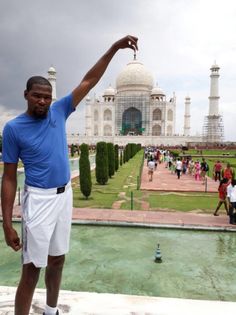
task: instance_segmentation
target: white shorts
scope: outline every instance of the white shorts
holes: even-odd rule
[[[45,189],[28,186],[25,187],[22,199],[22,241],[23,245],[22,254],[22,264],[32,263],[37,267],[43,267],[47,266],[48,255],[53,256],[58,256],[66,254],[69,250],[69,246],[72,212],[72,192],[71,183],[69,182],[65,187]]]

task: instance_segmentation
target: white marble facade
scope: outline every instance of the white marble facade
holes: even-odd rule
[[[176,128],[176,97],[174,92],[169,98],[159,86],[154,86],[154,82],[152,74],[146,69],[142,63],[135,59],[129,62],[116,78],[116,87],[109,86],[100,98],[87,96],[86,100],[85,129],[84,135],[80,135],[78,141],[81,143],[95,144],[100,141],[107,141],[116,143],[122,145],[132,142],[140,143],[143,145],[184,145],[188,142],[198,142],[203,140],[200,136],[190,137],[190,109],[188,109],[188,134],[183,136],[176,135],[175,126]]]
[[[104,92],[101,99],[86,97],[86,120],[85,135],[91,137],[129,135],[158,136],[173,136],[175,132],[176,102],[176,98],[174,94],[169,99],[159,87],[154,87],[151,73],[145,68],[141,62],[133,59],[118,76],[116,80],[116,88],[108,87]]]

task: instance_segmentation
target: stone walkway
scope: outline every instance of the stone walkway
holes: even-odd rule
[[[217,192],[218,190],[219,182],[216,182],[207,176],[207,180],[205,184],[201,181],[196,181],[193,176],[188,174],[184,175],[181,175],[180,179],[177,179],[177,174],[171,174],[170,170],[166,168],[164,163],[158,165],[157,169],[154,171],[153,178],[152,182],[149,181],[148,172],[147,162],[145,160],[142,176],[141,189],[144,190],[165,191],[186,192]]]

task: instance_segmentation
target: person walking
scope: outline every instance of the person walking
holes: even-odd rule
[[[214,213],[214,216],[219,216],[218,211],[220,208],[223,203],[227,214],[228,216],[229,214],[227,200],[227,186],[229,185],[228,180],[229,179],[223,178],[220,182],[218,189],[219,195],[219,201],[216,209]]]
[[[205,182],[206,180],[206,174],[209,169],[208,165],[204,158],[203,157],[201,164],[200,163],[201,171],[200,175],[204,185]]]
[[[222,165],[220,161],[218,160],[214,165],[213,169],[214,179],[216,182],[217,180],[221,181],[221,177]]]
[[[149,162],[148,163],[148,169],[149,181],[152,181],[153,179],[153,175],[155,168],[155,162],[153,161],[153,157],[151,157]]]
[[[34,291],[39,278],[41,268],[46,267],[45,275],[46,293],[46,303],[44,315],[50,315],[59,314],[57,304],[65,257],[69,249],[69,245],[72,211],[72,192],[70,180],[70,172],[65,127],[66,120],[75,110],[77,106],[101,78],[110,62],[118,50],[128,48],[136,51],[138,38],[128,35],[114,43],[87,73],[79,84],[70,94],[55,102],[51,106],[52,98],[52,86],[48,80],[40,76],[31,77],[27,82],[24,97],[27,103],[27,108],[26,112],[18,116],[5,125],[3,133],[3,152],[4,170],[2,179],[1,198],[4,231],[6,243],[15,251],[22,249],[22,272],[15,299],[15,315],[28,315],[29,313]],[[23,162],[25,170],[25,185],[22,202],[22,243],[12,224],[12,215],[17,183],[17,166],[20,158]]]
[[[176,164],[176,168],[177,178],[180,179],[180,177],[182,169],[182,160],[181,162],[180,158],[177,158]]]
[[[200,180],[200,176],[201,166],[199,161],[198,160],[195,162],[194,169],[194,176],[196,181],[199,181]]]
[[[227,178],[230,182],[231,181],[234,179],[234,171],[230,164],[231,163],[227,163],[226,167],[222,170],[222,176],[223,178]]]
[[[229,207],[229,223],[232,224],[236,224],[236,220],[235,216],[234,209],[236,209],[236,181],[234,178],[228,186],[227,189],[227,196]]]

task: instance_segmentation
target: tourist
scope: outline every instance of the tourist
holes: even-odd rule
[[[149,162],[148,163],[148,169],[149,181],[152,181],[153,179],[153,175],[155,167],[155,162],[153,161],[153,157],[151,157]]]
[[[187,160],[188,159],[184,158],[182,160],[182,173],[185,174],[186,174],[188,165]]]
[[[176,168],[177,178],[180,179],[180,177],[182,169],[182,160],[181,162],[180,158],[177,158],[176,164]]]
[[[194,169],[194,176],[196,181],[199,181],[200,180],[200,176],[201,166],[199,161],[198,160],[195,162]]]
[[[191,159],[188,164],[188,173],[189,175],[193,175],[194,173],[194,161]]]
[[[171,174],[175,174],[176,170],[176,160],[177,159],[173,158],[171,166]]]
[[[220,161],[218,160],[214,165],[213,169],[214,179],[216,182],[217,180],[221,181],[221,177],[222,165]]]
[[[219,216],[218,211],[220,208],[223,203],[227,214],[228,216],[229,214],[228,210],[227,197],[227,187],[229,184],[228,180],[227,178],[223,178],[220,182],[218,189],[219,195],[219,201],[216,209],[214,213],[214,216]]]
[[[230,164],[231,163],[227,163],[226,168],[225,167],[222,171],[222,177],[225,178],[227,178],[230,182],[233,178],[234,180],[234,171]]]
[[[233,179],[229,185],[228,184],[227,191],[227,196],[229,207],[229,223],[232,224],[236,224],[234,209],[236,209],[236,180]]]
[[[22,249],[22,273],[15,300],[15,315],[29,315],[33,294],[39,277],[41,267],[46,267],[45,280],[47,291],[46,305],[44,315],[50,315],[59,314],[57,304],[64,261],[69,248],[69,243],[72,209],[72,191],[70,181],[70,174],[65,129],[66,120],[76,107],[101,78],[111,60],[119,49],[130,48],[136,52],[138,38],[131,36],[127,36],[114,43],[111,47],[86,74],[79,85],[67,96],[57,101],[50,107],[52,100],[52,87],[49,81],[42,77],[36,76],[28,79],[24,96],[27,102],[27,111],[7,123],[3,132],[3,151],[4,171],[2,181],[1,201],[3,218],[3,227],[7,245],[16,251]],[[12,214],[17,184],[17,166],[19,158],[24,162],[26,180],[22,203],[22,244],[12,224]]]
[[[209,169],[208,165],[203,157],[201,164],[200,163],[201,167],[201,171],[200,175],[202,179],[203,183],[205,183],[206,178],[206,174]]]

